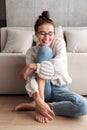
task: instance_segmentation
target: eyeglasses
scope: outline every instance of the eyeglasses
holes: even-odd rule
[[[47,33],[43,31],[39,31],[38,34],[40,34],[42,36],[46,36],[46,35],[50,36],[50,37],[54,35],[54,32],[49,32]]]

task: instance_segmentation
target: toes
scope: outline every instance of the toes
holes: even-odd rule
[[[49,118],[45,117],[45,123],[48,123],[48,119]]]
[[[35,120],[40,123],[47,123],[48,121],[48,119],[49,118],[45,117],[38,112],[36,112]]]

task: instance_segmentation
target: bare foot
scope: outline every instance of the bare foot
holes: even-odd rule
[[[51,109],[52,109],[52,104],[51,103],[47,103]]]
[[[22,103],[16,106],[15,105],[14,111],[29,110],[35,110],[36,106],[35,102],[34,101],[30,103]]]
[[[37,98],[35,102],[36,102],[36,107],[39,113],[45,117],[46,117],[50,120],[53,120],[53,118],[55,115],[52,109],[51,108],[50,104],[49,104],[45,102],[40,98],[39,97],[37,101]]]
[[[35,120],[40,123],[48,123],[48,118],[43,116],[44,115],[42,115],[37,111],[36,110],[35,116]]]

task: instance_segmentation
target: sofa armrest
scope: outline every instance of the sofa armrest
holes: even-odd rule
[[[0,29],[0,53],[1,51],[1,27]]]
[[[25,81],[20,80],[19,75],[20,72],[26,64],[25,63],[25,54],[21,54],[20,52],[20,54],[16,53],[10,54],[11,53],[6,54],[8,53],[0,53],[0,94],[23,94],[27,93],[25,91],[25,87],[24,89],[25,85]]]
[[[69,86],[71,86],[70,89],[82,95],[87,95],[87,53],[67,53],[68,55],[68,61],[69,73],[72,78],[72,84]]]

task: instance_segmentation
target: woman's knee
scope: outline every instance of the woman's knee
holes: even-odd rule
[[[87,101],[84,97],[82,101],[81,102],[81,103],[79,107],[79,111],[81,115],[86,115],[87,113]]]
[[[39,63],[46,60],[46,61],[51,59],[53,57],[53,53],[51,48],[47,46],[44,46],[40,48],[38,52],[37,58],[37,62],[39,62]]]
[[[80,97],[80,99],[78,101],[77,99],[74,105],[74,109],[73,107],[74,112],[73,116],[76,117],[84,115],[87,115],[87,101],[84,97]]]

